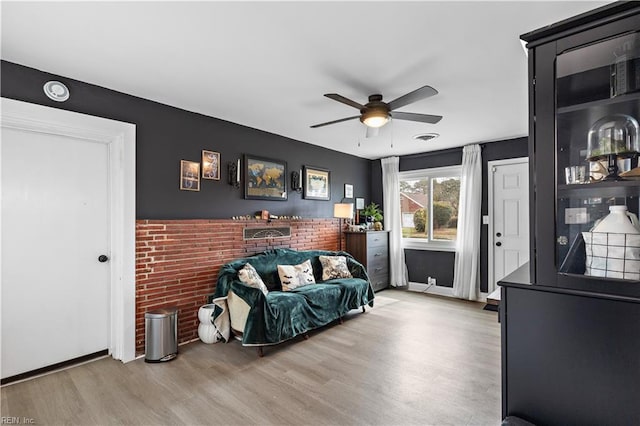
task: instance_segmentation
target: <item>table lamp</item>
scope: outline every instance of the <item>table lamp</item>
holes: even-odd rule
[[[335,203],[334,206],[334,218],[340,218],[340,250],[342,250],[342,240],[343,226],[342,219],[353,219],[354,205],[353,203]]]

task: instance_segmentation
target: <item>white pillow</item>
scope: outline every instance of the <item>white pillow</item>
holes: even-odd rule
[[[289,291],[302,286],[311,284],[315,284],[312,265],[309,259],[298,265],[277,265],[278,272],[282,286],[282,291]]]
[[[323,272],[322,277],[323,281],[336,278],[352,278],[352,276],[348,269],[345,256],[318,256],[323,268]]]
[[[246,263],[244,267],[238,271],[238,276],[241,281],[251,287],[256,288],[262,291],[264,295],[268,295],[268,289],[255,269],[250,263]]]

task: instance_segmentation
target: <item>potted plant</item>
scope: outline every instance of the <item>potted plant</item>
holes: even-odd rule
[[[383,230],[382,222],[383,218],[382,211],[377,204],[372,202],[368,205],[362,210],[362,214],[366,217],[367,222],[373,222],[373,226],[374,230]]]

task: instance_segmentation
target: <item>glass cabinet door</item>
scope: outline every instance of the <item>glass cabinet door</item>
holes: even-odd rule
[[[564,52],[556,57],[556,177],[556,267],[561,275],[586,277],[588,279],[609,280],[640,281],[640,228],[636,220],[639,213],[640,180],[638,126],[640,119],[640,33],[630,33]]]

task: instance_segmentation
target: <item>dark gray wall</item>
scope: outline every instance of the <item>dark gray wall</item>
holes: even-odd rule
[[[333,203],[340,201],[344,195],[344,183],[354,184],[354,196],[370,199],[370,161],[288,138],[154,102],[79,81],[51,74],[9,62],[1,61],[1,96],[8,98],[136,124],[137,143],[136,216],[141,219],[227,218],[236,215],[251,214],[263,208],[277,215],[300,215],[306,217],[333,217]],[[226,181],[227,162],[237,160],[244,153],[286,161],[288,170],[287,185],[289,187],[291,171],[298,170],[304,165],[311,165],[331,170],[331,201],[303,200],[301,194],[289,191],[287,201],[244,200],[242,190],[233,189]],[[179,164],[181,159],[200,161],[202,148],[221,153],[222,175],[220,181],[201,180],[201,191],[179,191]],[[46,98],[42,88],[44,83],[52,79],[59,80],[70,88],[71,98],[62,104]]]
[[[438,286],[448,287],[452,287],[455,256],[451,252],[439,251],[409,250],[405,250],[405,259],[408,269],[408,278],[410,282],[426,283],[428,277],[432,277],[436,278]]]
[[[436,278],[438,285],[452,287],[455,253],[447,252],[420,250],[405,250],[406,261],[410,281],[424,283],[428,276]],[[486,215],[488,211],[487,163],[494,160],[523,157],[528,157],[528,139],[524,137],[501,141],[482,143],[482,174],[483,178],[482,191],[482,215]],[[400,157],[399,167],[400,171],[404,171],[458,165],[462,163],[462,148],[455,148]],[[481,290],[486,292],[488,287],[487,271],[488,267],[488,253],[487,249],[488,235],[488,229],[487,225],[482,225],[480,254],[481,260]],[[382,204],[382,177],[380,160],[371,163],[372,197],[374,202]],[[480,216],[477,220],[481,222],[482,218]]]

